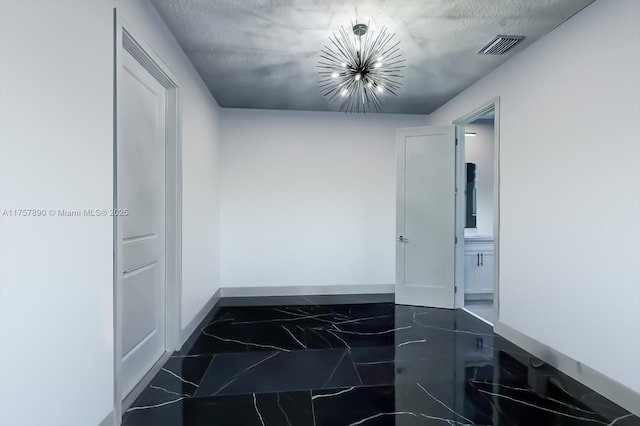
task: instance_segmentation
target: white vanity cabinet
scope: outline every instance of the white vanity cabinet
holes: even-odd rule
[[[473,237],[471,238],[465,238],[465,248],[464,252],[465,266],[465,299],[472,300],[493,299],[494,283],[494,242],[492,238],[488,237]]]

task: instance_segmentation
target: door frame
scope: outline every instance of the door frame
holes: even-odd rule
[[[124,411],[129,407],[164,364],[172,352],[180,348],[181,343],[182,257],[182,189],[181,126],[182,110],[180,82],[149,44],[136,33],[135,29],[124,20],[118,11],[114,8],[114,51],[113,110],[114,130],[113,153],[113,204],[114,210],[118,209],[117,175],[118,167],[118,154],[117,145],[120,135],[117,117],[118,81],[122,67],[122,53],[126,50],[151,74],[157,79],[166,90],[165,145],[165,337],[165,352],[161,358],[128,395],[122,395],[120,375],[121,371],[123,326],[122,321],[122,271],[123,259],[119,244],[122,234],[122,221],[114,214],[113,219],[113,240],[114,272],[113,277],[114,317],[114,396],[116,423],[120,424]]]
[[[464,127],[474,121],[491,110],[494,110],[494,133],[493,184],[494,195],[493,204],[494,270],[493,278],[494,282],[494,326],[499,320],[499,300],[500,224],[500,99],[499,95],[452,122],[456,127],[456,137],[458,141],[456,154],[457,170],[457,189],[465,188],[466,179],[465,172],[465,144]],[[455,298],[455,308],[464,309],[464,230],[466,218],[466,200],[464,190],[458,190],[456,197],[456,235],[460,244],[456,244],[456,280],[458,291]]]

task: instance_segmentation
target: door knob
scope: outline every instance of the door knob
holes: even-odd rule
[[[400,242],[406,242],[404,243],[408,242],[408,239],[405,237],[401,235],[399,236],[397,236],[397,241]]]

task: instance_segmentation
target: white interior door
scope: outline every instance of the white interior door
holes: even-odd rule
[[[396,134],[397,144],[397,231],[396,254],[396,303],[445,308],[454,308],[455,223],[455,126],[439,126],[398,129]]]
[[[118,123],[117,160],[117,209],[128,209],[128,215],[118,217],[118,249],[120,254],[119,307],[122,334],[121,387],[123,399],[163,355],[165,351],[165,188],[165,140],[166,90],[133,56],[123,49],[122,56],[122,66],[118,81]]]

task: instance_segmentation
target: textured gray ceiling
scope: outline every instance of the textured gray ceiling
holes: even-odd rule
[[[316,68],[320,50],[328,41],[329,36],[342,26],[349,27],[353,21],[370,22],[370,29],[374,31],[384,25],[395,32],[408,67],[404,69],[404,85],[397,96],[384,95],[383,113],[430,113],[511,57],[591,3],[594,0],[364,0],[356,2],[341,0],[151,0],[217,100],[222,107],[304,110],[337,110],[338,104],[329,104],[320,93]],[[498,34],[523,35],[527,38],[504,56],[482,56],[475,53]]]

